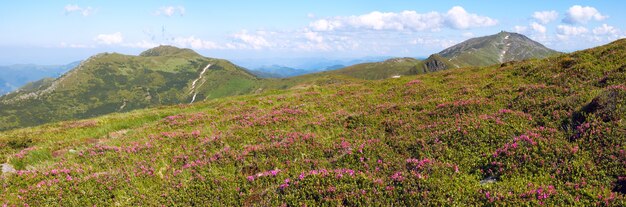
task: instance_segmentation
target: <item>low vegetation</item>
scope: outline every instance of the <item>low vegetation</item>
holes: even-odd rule
[[[224,98],[192,104],[148,109],[78,121],[64,122],[0,133],[0,157],[17,170],[0,175],[0,206],[38,206],[51,205],[74,206],[202,205],[253,206],[355,205],[444,206],[464,205],[555,206],[626,206],[626,84],[626,40],[620,40],[605,46],[542,60],[531,60],[479,68],[463,68],[401,78],[369,81],[346,78],[331,78],[285,91],[269,91],[259,94]]]

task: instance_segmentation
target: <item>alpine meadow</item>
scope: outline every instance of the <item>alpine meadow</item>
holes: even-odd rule
[[[587,2],[588,6],[569,2],[520,2],[460,1],[422,2],[332,1],[298,2],[277,0],[264,2],[171,1],[0,2],[0,28],[8,32],[0,35],[0,81],[0,206],[626,206],[626,27],[623,2]]]

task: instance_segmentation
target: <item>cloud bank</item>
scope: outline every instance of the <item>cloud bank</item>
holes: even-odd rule
[[[84,8],[77,5],[67,4],[64,8],[65,15],[68,15],[74,13],[78,13],[82,15],[83,16],[89,16],[95,13],[95,10],[91,7],[86,7]]]
[[[434,12],[423,13],[419,13],[415,11],[404,11],[396,13],[392,12],[382,12],[376,11],[366,14],[355,16],[339,16],[331,18],[327,18],[319,19],[309,24],[310,28],[315,31],[356,30],[360,29],[371,30],[392,30],[401,31],[405,30],[420,31],[437,31],[446,28],[457,29],[461,30],[482,27],[487,27],[496,25],[498,21],[489,17],[479,15],[467,12],[463,7],[456,6],[444,13]]]

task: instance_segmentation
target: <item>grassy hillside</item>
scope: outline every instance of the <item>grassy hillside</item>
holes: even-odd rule
[[[422,61],[411,58],[395,58],[382,62],[366,63],[350,66],[337,70],[325,72],[326,74],[341,75],[362,79],[371,80],[376,80],[388,78],[399,75],[412,75],[438,71],[453,68],[479,66],[485,66],[502,63],[510,61],[517,61],[535,58],[542,58],[557,54],[559,53],[536,42],[521,34],[505,32],[500,32],[498,34],[470,39],[432,55],[427,59]]]
[[[323,74],[332,75],[341,75],[360,79],[371,80],[376,80],[390,78],[394,76],[409,75],[420,74],[423,72],[418,69],[421,61],[413,58],[393,58],[382,62],[366,63],[358,64],[335,70],[323,72]]]
[[[81,62],[77,61],[66,65],[51,65],[47,66],[30,64],[20,65],[0,66],[0,96],[18,89],[28,83],[34,81],[44,78],[55,78],[59,76],[73,68]]]
[[[64,122],[0,133],[0,159],[15,167],[17,172],[0,174],[0,202],[7,205],[120,206],[156,205],[265,206],[339,205],[454,206],[534,206],[538,205],[555,206],[626,205],[626,122],[626,39],[608,45],[567,55],[480,68],[464,68],[420,75],[374,81],[327,77],[330,85],[303,87],[282,91],[270,91],[260,94],[224,98],[193,104],[142,110],[73,122]]]
[[[275,89],[304,88],[316,85],[323,85],[341,82],[345,79],[379,80],[398,76],[419,74],[467,66],[479,66],[531,58],[540,58],[557,53],[517,33],[502,32],[494,35],[470,39],[433,55],[423,61],[410,58],[395,58],[380,62],[359,64],[335,70],[287,78],[277,78],[261,79],[249,71],[225,60],[206,58],[189,49],[182,49],[170,46],[160,46],[146,51],[137,56],[114,54],[103,54],[97,55],[83,62],[77,67],[56,80],[44,80],[30,84],[17,92],[0,97],[0,131],[52,122],[94,117],[115,112],[127,112],[132,110],[164,105],[187,103],[229,96],[256,93]],[[256,75],[268,75],[262,73]]]
[[[436,53],[451,63],[450,68],[477,66],[485,66],[502,63],[510,61],[517,61],[535,58],[543,58],[554,55],[559,54],[559,52],[552,50],[533,40],[521,34],[502,31],[497,34],[481,37],[473,38],[448,48],[438,53]]]
[[[0,97],[0,130],[41,124],[56,121],[93,117],[114,112],[126,112],[136,109],[169,104],[187,103],[226,96],[250,93],[256,89],[256,85],[259,79],[248,71],[224,60],[203,57],[188,49],[183,49],[167,46],[161,46],[144,52],[139,56],[134,56],[118,54],[102,54],[94,56],[83,62],[71,71],[52,81],[48,79],[28,85],[20,91]]]

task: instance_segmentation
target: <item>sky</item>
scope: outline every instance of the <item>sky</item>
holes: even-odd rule
[[[626,6],[626,1],[506,1],[484,0],[461,1],[355,0],[277,0],[255,1],[251,0],[205,1],[100,1],[96,0],[84,1],[38,1],[30,0],[10,1],[0,1],[0,65],[17,64],[64,64],[83,59],[100,52],[114,52],[135,55],[147,49],[160,45],[171,45],[193,49],[204,56],[233,59],[348,58],[387,56],[408,57],[424,57],[470,38],[494,34],[504,30],[523,34],[553,49],[569,52],[601,45],[626,36],[626,15],[623,11]]]

